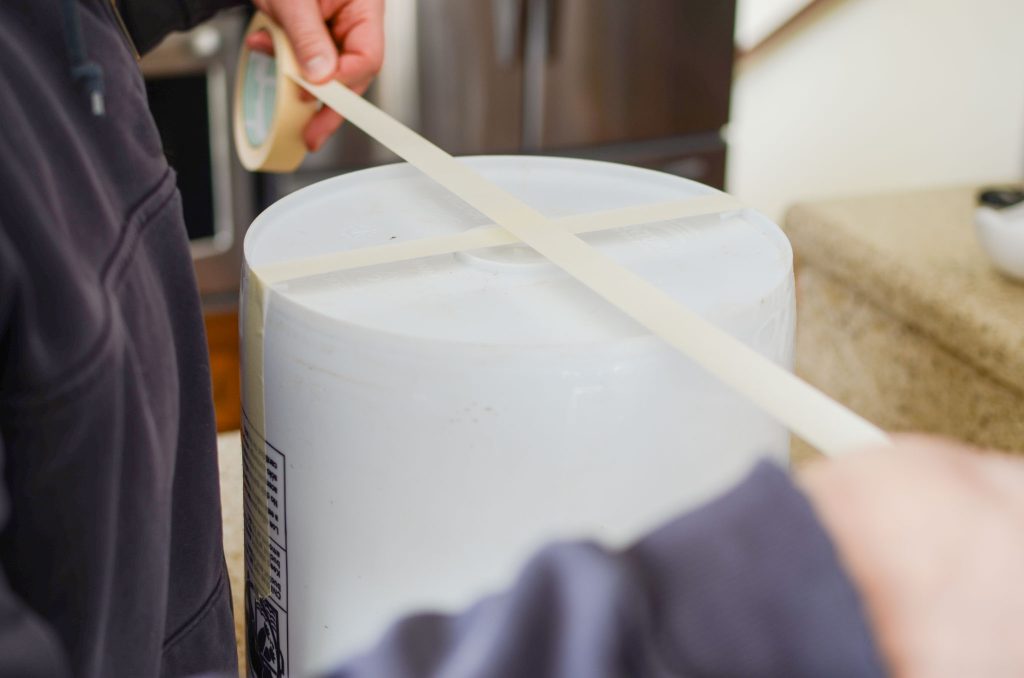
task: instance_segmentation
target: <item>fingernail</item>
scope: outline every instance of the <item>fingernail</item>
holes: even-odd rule
[[[330,60],[326,57],[322,55],[318,55],[311,58],[305,62],[305,68],[310,77],[317,79],[324,78],[331,74],[332,70]]]

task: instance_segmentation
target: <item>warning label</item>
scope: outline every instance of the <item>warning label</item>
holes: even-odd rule
[[[243,450],[246,589],[245,596],[248,655],[248,675],[252,678],[279,678],[287,675],[288,633],[287,523],[286,519],[285,456],[261,437],[243,416],[242,444]]]

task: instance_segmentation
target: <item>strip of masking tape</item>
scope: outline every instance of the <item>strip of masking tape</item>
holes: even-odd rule
[[[267,480],[267,456],[264,399],[264,333],[267,305],[269,300],[264,283],[256,273],[247,266],[244,273],[242,296],[244,301],[241,313],[242,336],[244,340],[241,345],[243,406],[242,413],[244,548],[246,579],[260,599],[270,598],[271,592],[268,497]]]
[[[889,439],[886,433],[688,309],[638,275],[621,266],[545,216],[484,179],[474,171],[337,82],[318,85],[303,80],[284,34],[268,20],[258,25],[271,34],[278,59],[278,79],[287,78],[307,90],[352,123],[507,231],[505,241],[521,241],[542,255],[788,427],[793,432],[826,454],[837,455],[863,445],[888,443]],[[268,157],[294,152],[294,146],[303,144],[297,134],[291,141],[278,137],[279,150],[267,149]],[[262,327],[250,329],[262,338]]]
[[[489,225],[454,234],[343,251],[259,266],[258,273],[263,282],[268,285],[323,274],[483,248],[515,244],[521,241],[501,226]],[[552,225],[575,234],[580,234],[631,226],[650,224],[672,220],[719,214],[745,209],[745,205],[728,194],[716,193],[691,199],[636,206],[600,212],[552,219]]]
[[[246,265],[244,271],[241,317],[242,332],[243,466],[244,553],[247,585],[251,586],[258,600],[271,598],[271,582],[267,472],[267,436],[264,400],[264,334],[269,298],[266,285],[257,273]],[[234,115],[234,137],[237,154],[242,165],[251,171],[292,171],[301,163],[306,151],[301,137],[302,129],[318,106],[316,102],[301,102],[299,86],[281,76],[280,70],[297,71],[291,49],[281,49],[272,57],[243,48],[237,66]],[[247,35],[265,29],[273,31],[277,28],[265,14],[256,13],[247,30]]]

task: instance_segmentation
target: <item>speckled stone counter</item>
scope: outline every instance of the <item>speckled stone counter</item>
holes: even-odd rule
[[[231,431],[218,435],[218,448],[223,526],[223,536],[225,556],[231,586],[240,672],[241,677],[245,675],[244,610],[243,510],[242,505],[242,456],[240,435],[239,431]]]
[[[806,380],[889,431],[915,430],[945,434],[981,445],[1024,452],[1024,285],[1008,281],[993,270],[974,239],[973,220],[975,187],[798,204],[787,213],[785,229],[796,253],[798,302],[797,371]],[[798,443],[793,447],[796,460],[806,456],[806,449]]]

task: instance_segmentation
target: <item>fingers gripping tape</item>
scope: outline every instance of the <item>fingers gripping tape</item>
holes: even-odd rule
[[[263,13],[257,13],[251,21],[245,36],[261,31],[267,31],[273,41],[274,57],[247,49],[242,50],[238,63],[235,93],[234,120],[234,140],[240,162],[247,170],[269,172],[289,172],[298,167],[307,152],[301,131],[319,106],[318,101],[300,101],[300,86],[282,74],[299,72],[293,52],[282,30]]]

